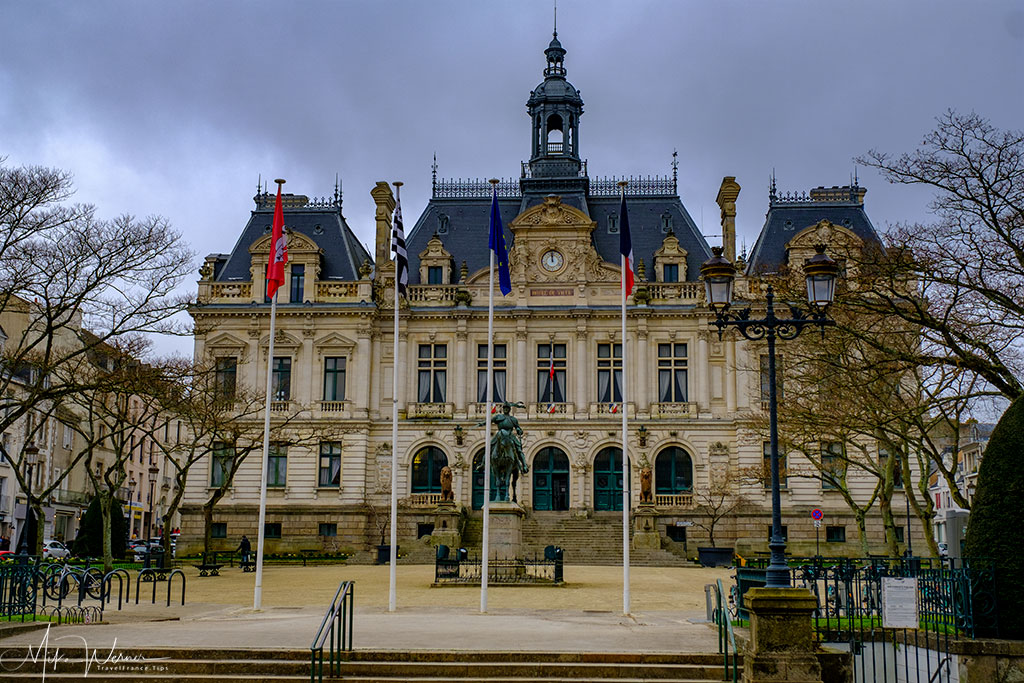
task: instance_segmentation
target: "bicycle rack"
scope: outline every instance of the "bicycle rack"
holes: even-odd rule
[[[186,579],[184,573],[179,569],[172,569],[167,576],[167,606],[170,607],[171,597],[171,586],[173,578],[176,574],[181,577],[181,605],[185,605],[185,599]]]
[[[176,575],[181,576],[182,586],[182,593],[181,604],[185,605],[185,575],[180,569],[176,569],[169,571],[150,568],[140,570],[136,579],[136,595],[135,604],[138,604],[141,591],[141,582],[146,581],[152,584],[152,594],[151,603],[155,605],[157,582],[155,576],[158,572],[167,574],[167,606],[170,605],[171,586],[173,577]],[[151,579],[144,579],[148,575],[152,575]]]
[[[122,609],[122,596],[125,602],[130,602],[130,589],[131,583],[130,576],[127,570],[123,569],[115,569],[104,576],[102,585],[101,604],[109,604],[112,600],[112,581],[116,578],[118,582],[118,610]]]

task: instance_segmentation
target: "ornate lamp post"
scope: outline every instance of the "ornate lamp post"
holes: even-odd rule
[[[26,492],[25,525],[21,535],[22,539],[19,550],[20,554],[26,556],[29,554],[29,533],[35,526],[35,533],[38,534],[38,524],[33,525],[31,521],[35,518],[32,501],[33,470],[38,461],[39,450],[32,442],[23,449],[23,451],[27,471]]]
[[[129,496],[128,504],[129,526],[129,536],[131,539],[135,534],[134,519],[134,492],[137,485],[136,479],[132,476],[128,482]]]
[[[725,327],[736,327],[748,340],[767,340],[769,367],[770,456],[772,511],[772,532],[769,544],[771,559],[766,574],[766,585],[770,588],[790,587],[789,569],[785,559],[785,542],[782,536],[777,421],[775,338],[794,339],[807,325],[817,325],[824,336],[824,328],[835,323],[826,316],[826,308],[833,302],[835,281],[838,270],[837,264],[824,253],[825,245],[816,245],[816,255],[806,261],[804,267],[810,312],[806,312],[791,304],[789,317],[778,318],[775,313],[773,288],[769,285],[766,294],[766,312],[764,318],[752,320],[750,307],[729,314],[736,270],[734,265],[722,256],[722,247],[712,248],[714,256],[702,265],[701,273],[705,282],[707,303],[717,317],[711,324],[718,328],[719,339]]]
[[[151,540],[153,528],[153,518],[155,491],[155,484],[157,481],[159,473],[159,469],[155,464],[151,464],[148,470],[148,478],[150,485],[149,518],[147,530],[147,541]]]

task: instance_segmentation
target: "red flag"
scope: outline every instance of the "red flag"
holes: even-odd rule
[[[270,254],[267,270],[267,297],[273,297],[285,281],[284,268],[287,258],[287,242],[284,230],[283,210],[281,200],[281,186],[279,183],[272,228],[272,234]]]

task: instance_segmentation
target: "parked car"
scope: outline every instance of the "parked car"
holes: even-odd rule
[[[64,559],[68,557],[70,553],[69,551],[62,542],[55,540],[44,540],[43,547],[43,559]]]

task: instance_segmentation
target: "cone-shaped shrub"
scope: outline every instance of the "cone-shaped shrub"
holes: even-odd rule
[[[94,497],[82,519],[74,544],[74,552],[76,556],[99,558],[103,557],[103,523],[99,497]],[[127,525],[122,507],[119,501],[115,498],[112,502],[111,513],[111,531],[112,554],[115,559],[124,559],[127,539]]]
[[[972,504],[965,544],[965,556],[970,559],[991,559],[995,566],[995,591],[999,636],[1003,638],[1024,639],[1024,505],[1024,398],[1017,398],[999,420],[985,449],[979,470],[976,493]]]

